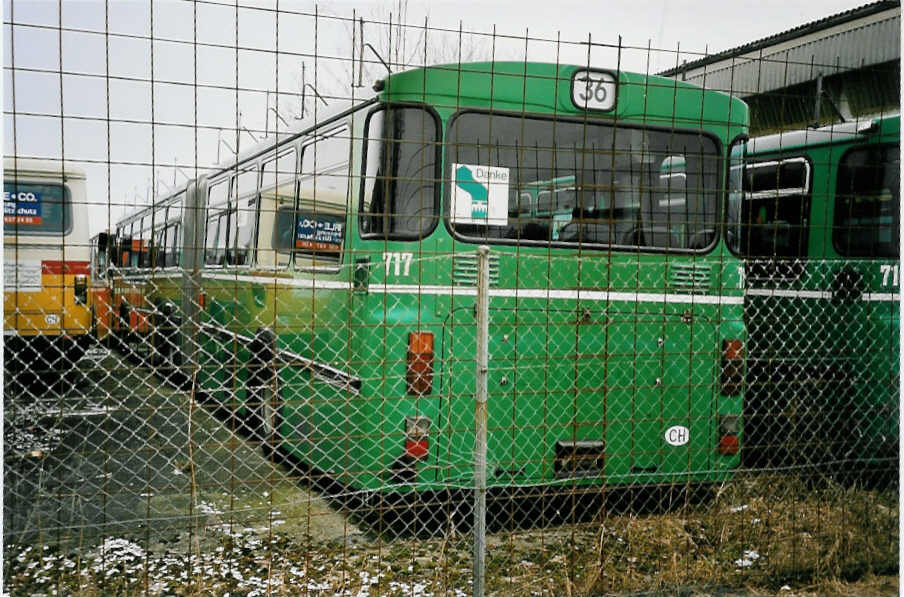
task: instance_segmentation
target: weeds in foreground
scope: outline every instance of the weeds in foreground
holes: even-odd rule
[[[897,594],[898,516],[897,492],[838,485],[828,481],[816,485],[789,476],[737,476],[731,483],[712,488],[709,498],[698,503],[682,502],[668,511],[651,512],[638,508],[600,509],[586,522],[496,532],[488,538],[487,592],[497,595],[590,595],[643,592],[690,595],[708,588],[739,589],[761,594],[889,594]],[[273,595],[463,595],[471,593],[471,536],[448,526],[435,537],[380,539],[332,543],[275,534],[267,539],[249,535],[222,534],[217,545],[202,553],[174,550],[164,553],[148,553],[137,542],[113,538],[87,552],[63,553],[50,546],[5,546],[4,591],[11,595],[242,595],[246,597]]]

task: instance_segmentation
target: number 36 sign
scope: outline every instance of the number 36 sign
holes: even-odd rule
[[[612,110],[615,106],[617,96],[616,89],[616,79],[612,72],[582,69],[575,72],[572,78],[572,87],[571,91],[572,101],[575,106],[583,110],[600,110],[607,111]]]

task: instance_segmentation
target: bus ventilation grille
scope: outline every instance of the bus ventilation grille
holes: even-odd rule
[[[457,254],[453,256],[453,284],[457,286],[477,286],[477,256],[470,254]],[[499,257],[491,255],[489,265],[490,287],[498,286],[499,280]]]
[[[672,291],[681,293],[698,294],[705,294],[710,290],[711,275],[709,266],[700,266],[693,264],[669,264],[669,286]]]

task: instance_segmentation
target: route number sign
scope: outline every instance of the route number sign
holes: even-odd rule
[[[575,72],[572,78],[572,88],[571,92],[573,104],[578,108],[584,110],[610,111],[615,107],[617,95],[615,76],[610,72],[584,69]]]

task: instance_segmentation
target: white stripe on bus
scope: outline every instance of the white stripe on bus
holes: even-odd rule
[[[771,289],[755,288],[749,288],[744,292],[748,296],[763,296],[789,298],[832,299],[832,291],[805,290]]]
[[[257,276],[251,276],[240,274],[219,274],[203,273],[203,278],[208,279],[239,282],[247,283],[248,282],[267,285],[278,285],[289,286],[297,288],[304,288],[328,290],[349,290],[353,287],[351,283],[339,280],[329,280],[306,278],[289,278]]]
[[[526,299],[557,299],[599,301],[615,301],[661,303],[732,304],[743,304],[743,296],[707,295],[676,294],[612,291],[542,289],[521,288],[511,289],[490,288],[489,293],[491,297]],[[476,288],[451,286],[381,285],[375,284],[370,286],[369,291],[374,293],[393,294],[397,293],[408,294],[455,295],[464,296],[476,296]]]
[[[490,288],[490,296],[502,298],[579,300],[594,301],[611,301],[694,304],[732,304],[739,305],[743,303],[743,296],[677,294],[586,290],[566,290],[535,288],[506,289]],[[270,285],[282,285],[297,288],[324,290],[352,290],[352,283],[336,280],[317,280],[308,278],[296,279],[205,273],[203,278],[249,282]],[[369,284],[368,292],[376,294],[416,294],[446,296],[476,296],[476,287],[459,286],[379,284]]]
[[[862,300],[870,302],[875,302],[900,301],[900,294],[896,293],[865,293]]]
[[[745,291],[745,296],[781,297],[779,298],[798,298],[830,300],[833,298],[833,291],[805,290],[772,289],[756,288],[750,288]],[[859,300],[867,302],[892,302],[901,300],[899,293],[863,293]]]
[[[743,297],[731,295],[705,295],[586,290],[566,290],[535,288],[510,289],[490,288],[490,296],[502,298],[545,299],[640,302],[647,303],[681,303],[738,305],[743,303]],[[352,290],[352,284],[346,281],[305,278],[288,278],[204,273],[203,278],[231,281],[238,281],[321,290]],[[367,290],[372,293],[383,294],[419,294],[445,296],[476,296],[476,288],[463,286],[371,284]],[[833,296],[832,291],[750,288],[745,291],[745,296],[756,296],[831,300]],[[860,300],[871,302],[900,301],[899,293],[864,293]]]

